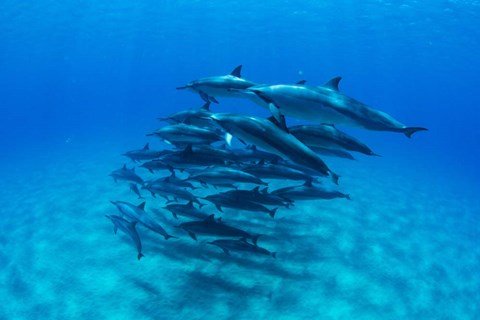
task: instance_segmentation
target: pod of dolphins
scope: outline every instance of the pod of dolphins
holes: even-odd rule
[[[408,127],[384,112],[372,108],[340,92],[339,87],[340,77],[335,77],[320,86],[306,86],[304,79],[295,84],[261,84],[241,78],[241,64],[228,75],[208,77],[192,81],[178,89],[185,89],[198,93],[205,103],[201,108],[184,110],[158,119],[168,124],[146,135],[157,138],[169,145],[168,149],[152,151],[148,142],[142,149],[128,151],[124,155],[152,174],[161,171],[169,174],[153,179],[145,180],[132,168],[123,167],[110,173],[115,182],[126,181],[130,189],[140,199],[145,199],[145,191],[153,198],[161,197],[167,201],[161,211],[152,207],[149,213],[145,208],[145,201],[137,205],[124,201],[111,201],[119,213],[105,216],[113,223],[115,235],[118,229],[131,238],[137,250],[137,259],[143,258],[141,239],[137,229],[138,224],[159,234],[166,240],[177,237],[172,235],[160,224],[152,213],[159,214],[169,211],[175,219],[186,219],[176,227],[183,230],[195,241],[199,235],[222,238],[206,242],[221,249],[230,257],[230,251],[239,251],[276,257],[276,253],[259,246],[257,242],[260,235],[230,224],[212,213],[213,207],[220,213],[226,208],[274,218],[279,208],[291,208],[296,201],[341,198],[351,200],[348,194],[321,186],[321,178],[328,177],[338,186],[340,176],[325,163],[321,156],[330,156],[348,159],[355,159],[351,153],[355,152],[370,156],[379,156],[365,144],[336,128],[337,124],[360,127],[370,130],[400,132],[409,138],[416,132],[428,129],[421,127]],[[272,115],[268,119],[245,114],[215,113],[210,110],[211,103],[219,103],[217,99],[225,97],[248,99],[269,110]],[[287,126],[286,117],[312,121],[317,124]],[[269,184],[275,179],[283,182],[300,181],[269,192]],[[233,137],[245,146],[237,149],[232,146]]]

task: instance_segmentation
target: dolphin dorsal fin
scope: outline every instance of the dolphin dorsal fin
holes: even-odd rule
[[[239,239],[241,241],[246,243],[247,241],[246,237],[243,237]]]
[[[326,82],[322,87],[330,89],[335,91],[339,91],[339,83],[342,78],[343,77],[338,76],[336,77],[335,77]]]
[[[253,151],[256,151],[256,145],[255,145],[251,144],[253,145],[249,145],[245,148]]]
[[[306,82],[306,80],[301,80],[295,83],[298,85],[304,85]]]
[[[127,170],[126,165],[125,163],[122,168],[123,170]]]
[[[253,191],[251,192],[258,193],[259,193],[259,188],[261,187],[257,186],[251,190]]]
[[[142,202],[142,203],[137,206],[137,207],[143,211],[145,210],[145,206],[146,202]]]
[[[309,179],[305,181],[304,186],[311,187],[313,187],[312,180],[313,179]]]
[[[209,110],[211,102],[209,101],[208,101],[200,108],[204,110],[210,111],[210,108]]]
[[[231,75],[236,77],[241,78],[241,73],[242,65],[240,65],[236,67],[230,74]]]
[[[264,188],[260,191],[260,192],[264,194],[268,193],[268,186]]]
[[[193,200],[190,200],[187,204],[187,206],[192,207],[193,207]]]
[[[259,166],[264,166],[265,164],[265,160],[263,159],[261,159],[258,163]]]
[[[175,178],[176,176],[175,171],[172,171],[170,177],[171,178]]]
[[[146,143],[143,149],[144,150],[149,150],[149,143]]]
[[[207,218],[206,217],[204,221],[210,222],[214,222],[215,221],[214,214],[209,215]]]

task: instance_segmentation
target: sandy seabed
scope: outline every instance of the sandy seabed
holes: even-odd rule
[[[431,178],[431,172],[410,172],[407,165],[377,167],[369,160],[353,163],[339,162],[338,169],[342,176],[340,190],[351,195],[352,201],[344,200],[297,202],[292,209],[280,208],[274,220],[262,213],[242,213],[228,209],[222,214],[209,204],[204,210],[220,215],[227,222],[264,235],[258,244],[278,253],[277,259],[234,252],[230,258],[217,248],[206,244],[206,236],[196,242],[175,226],[185,220],[175,220],[169,212],[161,209],[165,201],[146,195],[146,209],[171,233],[181,238],[167,240],[139,225],[145,257],[138,261],[131,240],[123,234],[114,235],[111,223],[103,216],[118,213],[109,200],[125,200],[136,204],[140,202],[125,183],[114,184],[107,174],[124,163],[115,153],[101,152],[95,155],[46,158],[43,166],[36,162],[3,167],[1,186],[0,285],[0,319],[480,319],[480,201],[471,193],[460,192],[451,179]],[[151,173],[139,171],[146,179]]]

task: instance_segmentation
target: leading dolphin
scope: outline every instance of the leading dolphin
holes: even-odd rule
[[[313,87],[300,84],[288,85],[283,84],[271,85],[262,85],[248,88],[244,90],[246,94],[253,93],[257,95],[263,102],[261,105],[269,108],[278,121],[280,114],[295,118],[332,124],[342,124],[364,128],[370,130],[399,132],[403,133],[410,138],[415,132],[429,130],[422,127],[408,127],[395,119],[386,113],[372,108],[367,105],[352,98],[340,92],[338,87],[341,77],[334,77],[322,86]]]
[[[177,87],[177,90],[186,89],[199,93],[200,97],[207,102],[209,101],[217,103],[219,102],[214,97],[234,97],[239,96],[238,90],[243,90],[252,86],[258,85],[257,83],[244,79],[241,76],[242,65],[238,65],[229,75],[207,77],[201,78],[190,82],[184,86]]]
[[[243,141],[256,145],[276,154],[287,158],[296,163],[311,169],[320,175],[326,176],[330,175],[337,185],[339,176],[329,169],[328,167],[318,155],[292,135],[278,127],[272,120],[245,115],[237,114],[216,113],[211,115],[211,118],[219,123],[227,132]]]

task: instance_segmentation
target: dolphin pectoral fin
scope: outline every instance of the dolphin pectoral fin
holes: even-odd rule
[[[199,94],[202,100],[206,101],[204,102],[208,102],[210,101],[208,96],[205,92],[201,91],[198,91]]]
[[[231,256],[231,255],[229,251],[230,250],[225,249],[227,248],[222,248],[223,251],[226,255]]]
[[[288,133],[289,133],[288,127],[287,127],[286,123],[285,116],[280,113],[280,109],[275,105],[271,102],[269,105],[270,112],[272,113],[272,117],[268,118],[271,122],[281,129]]]
[[[197,237],[196,236],[193,232],[189,231],[188,232],[188,233],[192,239],[195,239],[193,240],[197,241]]]
[[[117,226],[114,226],[113,230],[115,235],[117,234],[118,228]]]
[[[269,109],[275,119],[279,125],[280,124],[282,123],[282,115],[281,115],[279,107],[273,103],[269,103]]]
[[[228,146],[231,146],[231,144],[233,137],[230,133],[227,132],[225,135],[225,141]]]
[[[188,88],[191,86],[186,85],[184,86],[176,87],[176,90],[183,90]]]
[[[218,100],[216,100],[216,98],[212,96],[209,96],[209,101],[214,102],[214,103],[219,104]]]
[[[415,133],[419,131],[428,131],[428,129],[427,128],[419,127],[407,127],[402,130],[402,131],[408,138],[412,138],[410,137]]]

